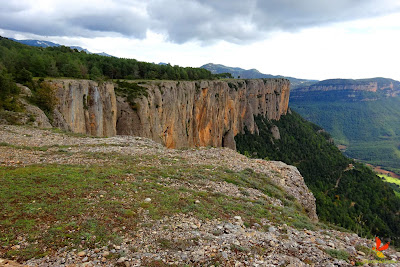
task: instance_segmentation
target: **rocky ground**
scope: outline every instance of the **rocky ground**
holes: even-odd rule
[[[142,205],[136,212],[141,219],[135,231],[128,231],[125,225],[111,229],[121,237],[121,242],[89,247],[80,245],[73,248],[61,247],[41,258],[15,261],[0,258],[0,266],[96,266],[213,266],[346,266],[359,265],[382,266],[400,266],[400,253],[390,248],[384,252],[386,262],[380,262],[371,249],[374,245],[373,241],[362,238],[353,233],[335,230],[317,221],[314,198],[305,185],[297,169],[280,162],[271,162],[249,159],[229,149],[204,148],[198,149],[176,150],[168,149],[145,138],[122,136],[107,138],[95,138],[29,127],[0,125],[0,164],[4,170],[29,166],[54,164],[80,166],[115,164],[122,158],[113,155],[142,158],[137,164],[157,168],[168,166],[176,167],[176,162],[185,162],[186,166],[209,168],[223,167],[235,171],[251,169],[258,173],[266,174],[272,181],[294,198],[301,204],[312,223],[311,227],[300,228],[289,221],[281,221],[273,219],[279,215],[274,213],[269,217],[263,218],[257,222],[250,222],[238,214],[227,217],[201,218],[195,213],[190,212],[169,214],[157,219],[150,215],[146,205]],[[262,201],[275,208],[278,213],[286,205],[285,201],[266,194],[255,187],[245,187],[222,180],[198,178],[184,180],[171,177],[160,177],[156,182],[161,186],[222,195],[251,203]],[[8,245],[2,242],[0,253],[21,250],[30,242],[22,232],[13,243]],[[125,180],[134,180],[138,177],[126,175]],[[142,201],[152,203],[155,199],[147,198]],[[200,205],[202,200],[196,200],[194,204]],[[4,232],[0,224],[0,235]]]

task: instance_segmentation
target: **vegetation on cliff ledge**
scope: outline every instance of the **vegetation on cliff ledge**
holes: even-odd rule
[[[253,157],[279,160],[297,167],[303,176],[306,183],[316,198],[318,215],[321,220],[331,222],[354,231],[360,235],[369,237],[376,235],[382,238],[392,239],[392,244],[399,245],[397,239],[400,235],[400,219],[398,215],[400,210],[400,200],[389,186],[373,173],[369,168],[346,157],[333,145],[331,137],[318,126],[306,121],[297,114],[293,112],[284,116],[278,121],[269,121],[261,117],[254,118],[260,131],[259,135],[250,134],[246,129],[245,134],[236,135],[237,148],[240,152]],[[270,129],[274,125],[278,126],[281,139],[274,139]]]

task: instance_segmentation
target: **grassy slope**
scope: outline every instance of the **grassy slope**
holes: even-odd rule
[[[400,179],[395,178],[387,175],[382,174],[378,174],[379,177],[383,178],[384,181],[392,185],[390,186],[393,188],[396,195],[396,196],[400,197]]]
[[[10,167],[0,167],[0,240],[0,254],[8,258],[25,259],[44,256],[63,247],[76,248],[80,245],[90,248],[121,242],[123,236],[116,229],[124,228],[124,234],[131,234],[144,225],[143,213],[146,209],[151,219],[157,219],[178,213],[190,213],[202,219],[213,218],[227,219],[239,214],[246,224],[250,225],[265,218],[295,226],[301,229],[314,227],[297,202],[269,180],[265,175],[255,173],[250,170],[235,172],[213,166],[200,166],[194,167],[182,160],[177,161],[169,158],[160,158],[161,166],[157,167],[142,164],[153,161],[155,156],[143,157],[129,157],[112,154],[96,155],[88,154],[89,157],[117,158],[119,163],[105,166],[55,165],[37,165],[20,168]],[[221,194],[181,187],[177,188],[169,187],[165,178],[175,181],[194,183],[208,180],[232,183],[242,188],[256,188],[270,196],[281,199],[286,207],[280,208],[269,204],[264,200],[250,201],[243,192],[243,197],[232,197]],[[17,237],[24,237],[31,244],[22,250],[13,250],[12,246],[17,243]],[[152,202],[143,201],[149,197]],[[198,199],[201,203],[194,203]]]

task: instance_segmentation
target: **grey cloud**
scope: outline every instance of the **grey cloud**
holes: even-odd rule
[[[165,32],[170,40],[176,42],[181,43],[190,40],[210,41],[221,40],[225,40],[233,42],[239,42],[242,40],[251,40],[256,38],[258,33],[256,29],[245,29],[250,22],[250,17],[252,6],[254,1],[235,1],[237,2],[223,0],[219,1],[190,1],[178,0],[170,1],[161,0],[157,1],[152,1],[147,8],[151,17],[155,22],[155,29]]]
[[[0,6],[0,13],[14,12],[18,12],[22,11],[26,9],[26,5],[25,5],[24,1],[17,1],[19,2],[14,2],[2,3]]]
[[[199,40],[203,42],[208,42],[216,40],[225,40],[238,43],[261,39],[275,30],[296,31],[304,28],[337,22],[346,21],[398,11],[400,6],[396,4],[396,0],[272,0],[243,0],[239,1],[219,0],[205,0],[187,1],[175,0],[171,6],[171,0],[152,1],[148,8],[152,18],[158,21],[158,25],[162,25],[160,29],[167,33],[170,40],[180,43],[190,40]]]
[[[127,36],[132,36],[136,38],[145,38],[146,34],[146,26],[147,22],[145,18],[137,17],[133,18],[132,15],[126,12],[110,13],[83,15],[71,18],[67,20],[67,23],[73,27],[79,24],[79,28],[84,29],[90,32],[94,35],[99,32],[112,32]]]
[[[0,7],[0,27],[6,30],[17,31],[49,36],[78,36],[91,37],[115,34],[137,38],[145,38],[146,32],[150,30],[165,34],[170,41],[180,43],[196,40],[205,44],[220,40],[237,43],[248,42],[263,38],[275,30],[294,31],[309,27],[331,23],[351,20],[400,11],[396,0],[258,0],[149,0],[145,1],[135,0],[106,0],[93,2],[98,4],[92,7],[85,6],[81,8],[75,3],[58,1],[58,5],[51,11],[42,12],[33,6],[38,2],[27,0],[19,1],[9,1]]]
[[[102,6],[100,0],[98,6],[88,7],[87,6],[80,8],[72,3],[65,2],[59,5],[52,11],[36,9],[26,4],[24,9],[17,8],[12,3],[3,5],[0,9],[0,28],[7,30],[19,32],[24,32],[38,35],[51,36],[72,36],[87,37],[106,36],[112,34],[117,34],[139,38],[144,38],[149,25],[151,24],[147,18],[142,14],[138,14],[137,11],[131,10],[131,6],[134,1],[130,1],[131,5],[119,5],[116,0],[112,7],[108,6]]]

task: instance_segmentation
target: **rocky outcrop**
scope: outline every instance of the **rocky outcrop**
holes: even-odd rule
[[[29,117],[28,122],[31,121],[30,123],[23,123],[26,124],[30,124],[37,127],[44,128],[52,128],[52,125],[51,125],[49,120],[45,113],[38,107],[29,103],[24,99],[20,99],[20,101],[24,107],[25,109],[25,113],[29,115]]]
[[[57,80],[50,82],[56,87],[56,96],[58,100],[58,104],[53,114],[54,120],[54,126],[77,133],[82,133],[97,136],[112,136],[116,135],[117,106],[113,83],[106,83],[98,84],[97,82],[86,80]]]
[[[180,155],[193,164],[211,165],[215,164],[237,171],[242,171],[249,168],[258,173],[266,174],[275,184],[279,186],[289,194],[298,200],[312,221],[317,222],[318,218],[316,211],[316,207],[315,198],[313,194],[306,185],[302,176],[296,167],[288,165],[282,162],[276,161],[268,161],[260,159],[251,159],[247,157],[229,149],[215,148],[200,148],[193,150],[185,150],[179,153]]]
[[[279,128],[275,125],[273,125],[270,130],[272,135],[274,139],[279,140],[281,139],[280,134]]]
[[[20,92],[17,102],[18,100],[19,106],[24,110],[21,112],[14,112],[5,110],[0,112],[0,124],[10,124],[25,125],[29,125],[42,128],[53,128],[49,120],[45,113],[38,107],[30,103],[31,102],[27,100],[32,97],[32,93],[29,88],[20,84],[17,84],[20,90]]]
[[[124,97],[118,97],[117,101],[118,111],[117,134],[124,135],[134,135],[150,138],[171,148],[207,146],[236,148],[234,136],[243,132],[245,127],[252,133],[258,132],[257,126],[254,121],[254,115],[261,115],[273,120],[279,120],[281,115],[286,114],[288,107],[290,82],[285,79],[267,79],[265,80],[233,80],[228,82],[224,81],[173,81],[151,82],[139,85],[147,88],[148,96],[136,99],[134,104],[128,103]]]

